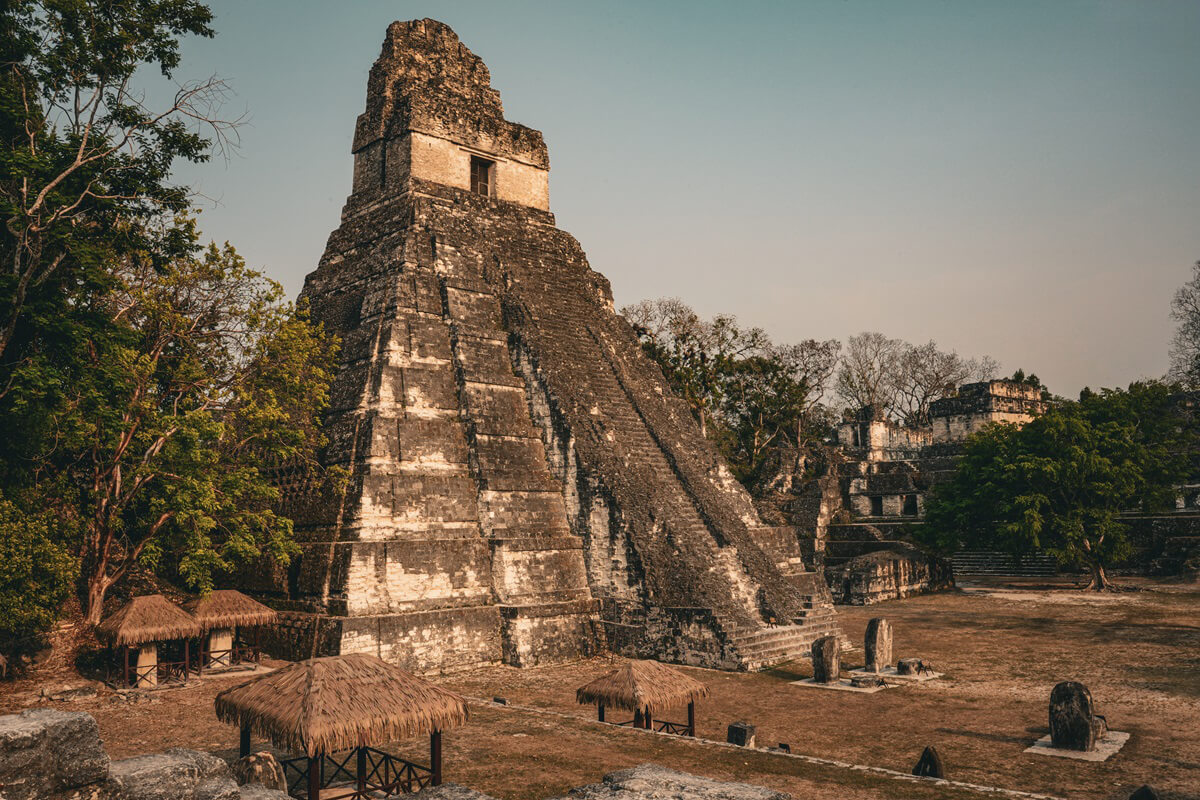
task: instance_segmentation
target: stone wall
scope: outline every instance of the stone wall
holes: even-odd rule
[[[355,186],[317,270],[308,276],[302,295],[316,319],[342,338],[341,359],[331,391],[326,462],[346,467],[352,476],[342,496],[316,496],[304,487],[288,487],[287,505],[304,552],[289,574],[258,590],[290,613],[270,639],[280,654],[366,651],[421,671],[454,669],[501,661],[524,666],[585,656],[603,647],[691,663],[741,668],[804,653],[816,627],[837,628],[831,611],[814,627],[813,608],[829,602],[802,589],[760,545],[754,533],[762,527],[754,506],[614,309],[607,280],[591,269],[577,240],[555,227],[543,186],[549,158],[539,132],[507,121],[485,66],[440,22],[393,23],[369,79],[367,107],[355,130]],[[470,191],[470,159],[483,156],[495,165],[495,183],[486,194]],[[758,638],[773,622],[784,629],[768,653]]]

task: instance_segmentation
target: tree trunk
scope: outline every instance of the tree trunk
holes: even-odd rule
[[[85,558],[79,578],[79,597],[83,611],[85,623],[89,625],[97,625],[101,621],[105,596],[108,587],[107,572],[107,563],[94,558]]]
[[[1101,563],[1097,562],[1092,564],[1092,575],[1090,583],[1084,588],[1099,591],[1104,591],[1110,588],[1111,584],[1107,577],[1106,571]]]

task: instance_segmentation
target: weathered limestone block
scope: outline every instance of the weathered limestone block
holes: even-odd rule
[[[828,579],[836,601],[848,605],[867,605],[941,590],[954,586],[952,570],[948,562],[901,543],[888,543],[881,545],[867,543],[863,546],[885,546],[887,549],[859,555],[829,570]]]
[[[891,666],[893,638],[891,625],[885,618],[872,618],[867,625],[864,644],[866,669],[878,673]]]
[[[412,800],[495,800],[495,798],[473,789],[452,783],[445,783],[435,787],[428,787],[410,796]]]
[[[284,791],[270,789],[266,787],[254,784],[248,784],[240,787],[240,800],[292,800],[290,795]]]
[[[286,778],[283,767],[271,752],[262,751],[250,754],[235,761],[231,766],[232,776],[240,786],[257,785],[270,789],[286,792],[287,788]]]
[[[917,658],[904,658],[897,661],[897,673],[901,675],[918,675],[923,665],[922,659]]]
[[[116,800],[238,800],[238,786],[229,771],[229,766],[221,759],[206,753],[173,746],[169,751],[123,759],[113,763],[108,772],[108,781],[103,785],[109,799]]]
[[[840,676],[840,639],[836,636],[823,636],[812,643],[812,654],[813,676],[815,681],[822,683],[830,683],[838,681]]]
[[[1083,751],[1095,750],[1097,741],[1103,738],[1107,731],[1105,719],[1094,713],[1092,697],[1086,686],[1073,680],[1056,684],[1051,693],[1049,708],[1049,720],[1052,746],[1056,748]]]
[[[95,719],[88,714],[79,712],[65,712],[49,709],[36,709],[0,717],[0,793],[7,800],[25,800],[68,791],[103,781],[109,771],[109,759],[103,748]]]
[[[107,796],[115,800],[238,800],[238,788],[225,761],[215,756],[198,751],[180,748],[172,748],[162,753],[150,754],[112,762],[105,788]]]
[[[644,764],[639,766],[605,775],[603,782],[573,789],[564,797],[578,800],[791,800],[790,796],[767,788],[741,783],[720,781],[674,770],[654,764]]]

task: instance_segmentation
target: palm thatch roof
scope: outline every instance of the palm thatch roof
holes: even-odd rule
[[[114,646],[137,645],[153,641],[162,641],[200,636],[202,632],[201,627],[192,616],[160,594],[136,596],[125,605],[101,622],[96,629],[98,637]]]
[[[591,682],[577,690],[577,701],[581,704],[601,703],[607,706],[635,711],[649,709],[651,713],[688,703],[708,695],[708,691],[705,685],[685,674],[655,661],[642,661],[635,660],[627,663],[622,667]]]
[[[236,590],[229,589],[213,590],[209,595],[188,602],[185,607],[206,632],[211,630],[269,624],[277,621],[277,614],[274,610]]]
[[[289,751],[310,756],[347,750],[359,746],[373,746],[462,725],[468,718],[466,699],[369,654],[359,654],[314,658],[299,662],[217,694],[215,701],[216,714],[221,721],[245,728]]]

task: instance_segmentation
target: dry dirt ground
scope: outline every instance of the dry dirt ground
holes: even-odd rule
[[[649,761],[718,778],[741,780],[787,791],[799,799],[880,800],[895,798],[973,798],[999,796],[962,786],[900,780],[883,772],[852,768],[861,765],[908,773],[926,744],[936,745],[951,780],[1064,798],[1124,798],[1146,781],[1178,797],[1200,797],[1200,586],[1146,585],[1146,591],[1099,595],[1010,584],[994,584],[863,608],[838,607],[844,630],[859,646],[868,618],[881,615],[893,622],[897,657],[918,656],[934,663],[944,679],[867,695],[796,687],[788,683],[812,673],[806,661],[754,675],[688,670],[710,687],[711,697],[698,704],[698,736],[724,742],[727,724],[741,719],[757,725],[760,748],[785,742],[805,759],[706,744],[595,723],[593,709],[574,704],[574,689],[620,662],[603,658],[564,666],[523,670],[501,667],[441,678],[439,682],[474,698],[506,697],[509,708],[473,702],[469,724],[446,735],[446,778],[507,800],[546,798],[600,778],[605,772]],[[206,679],[191,687],[155,692],[155,702],[130,706],[114,703],[110,694],[71,703],[50,703],[36,697],[41,686],[28,679],[0,688],[0,714],[39,704],[91,712],[97,719],[110,754],[116,758],[178,746],[229,752],[237,732],[217,722],[211,708],[215,693],[238,682],[236,678]],[[1084,681],[1113,729],[1133,734],[1122,752],[1100,764],[1024,754],[1023,749],[1047,732],[1047,700],[1054,683],[1069,679]],[[394,751],[426,763],[421,742],[393,746]],[[862,663],[860,649],[843,656],[848,664]],[[683,720],[683,709],[665,717]]]

